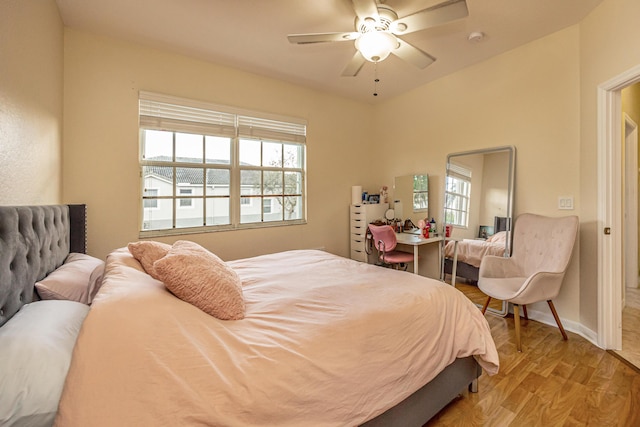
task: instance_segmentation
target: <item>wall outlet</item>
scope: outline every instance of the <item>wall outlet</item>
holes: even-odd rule
[[[573,196],[559,196],[558,199],[558,209],[561,210],[573,210],[574,208],[574,200]]]

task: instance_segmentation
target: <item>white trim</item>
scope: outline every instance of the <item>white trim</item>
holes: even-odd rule
[[[579,335],[598,347],[597,339],[598,335],[596,332],[585,327],[581,323],[561,318],[561,322],[565,330],[575,333]],[[527,310],[528,318],[553,327],[558,328],[557,323],[549,310],[544,311],[532,310],[527,305]],[[558,330],[558,335],[560,335],[559,328]],[[546,304],[548,310],[548,305],[545,303]]]
[[[598,324],[597,345],[604,349],[620,349],[622,344],[622,279],[623,275],[622,256],[622,183],[621,162],[622,140],[621,89],[640,81],[640,66],[637,66],[598,86],[597,91],[597,150],[598,162],[597,169],[598,181],[597,185],[598,195],[597,199],[598,207],[596,227],[598,267],[597,282],[598,292],[597,296]],[[604,227],[610,227],[611,235],[604,235]]]

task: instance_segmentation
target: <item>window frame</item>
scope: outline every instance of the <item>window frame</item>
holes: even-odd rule
[[[428,200],[428,193],[429,195],[428,186],[428,175],[424,174],[413,174],[412,197],[412,202],[413,212],[428,212],[429,207]],[[423,207],[416,207],[416,202],[415,202],[417,198],[421,198],[426,201],[427,206]],[[425,188],[421,189],[417,189],[416,186],[424,182],[426,178],[426,183]],[[420,177],[425,177],[425,178],[418,178]]]
[[[280,116],[207,103],[148,92],[141,91],[139,113],[139,158],[140,180],[139,215],[138,227],[140,237],[152,237],[284,226],[307,224],[306,120]],[[278,167],[261,165],[251,166],[251,170],[282,172],[283,178],[290,170],[299,173],[300,183],[298,196],[302,206],[295,210],[299,218],[287,220],[284,212],[281,220],[265,220],[262,199],[279,196],[265,193],[260,183],[260,194],[248,198],[250,207],[255,205],[254,198],[259,201],[260,221],[242,222],[242,201],[248,197],[241,193],[240,172],[247,167],[240,164],[240,140],[252,139],[260,141],[260,148],[265,143],[281,144],[283,164]],[[229,171],[229,194],[216,197],[228,199],[229,224],[207,224],[207,204],[217,196],[207,193],[207,172],[213,169],[225,169]],[[147,166],[159,166],[173,168],[172,195],[145,197],[145,172]],[[160,161],[145,159],[145,131],[162,131],[172,133],[172,161]],[[171,228],[144,229],[146,214],[144,205],[151,200],[157,200],[158,206],[162,199],[170,200],[172,205]],[[176,159],[176,134],[193,133],[202,137],[204,154],[201,163]],[[180,184],[175,176],[178,168],[196,168],[203,172],[202,193],[196,190],[189,197],[191,206],[181,206],[181,200],[186,198],[179,193]],[[207,163],[206,146],[207,137],[229,138],[230,150],[229,164],[221,163]],[[205,112],[203,122],[178,120],[173,117],[164,118],[162,111],[156,114],[151,108],[160,103],[159,111],[165,105],[178,111],[182,108]],[[179,225],[180,217],[176,212],[181,209],[200,209],[198,199],[202,200],[202,215],[195,219],[202,219],[203,225],[183,227]],[[295,167],[285,165],[284,153],[287,145],[293,145],[298,157]],[[222,124],[214,123],[206,113],[220,114]]]
[[[471,197],[472,171],[465,166],[450,162],[447,167],[447,171],[445,181],[444,222],[458,228],[468,228],[471,211],[470,201]],[[463,187],[467,189],[466,193],[462,193],[450,191],[450,189],[457,186],[449,183],[452,181],[458,181],[463,184]],[[466,209],[455,207],[457,206],[465,206]]]

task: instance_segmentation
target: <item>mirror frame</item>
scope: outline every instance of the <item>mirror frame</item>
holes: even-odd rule
[[[504,152],[509,154],[507,195],[506,218],[507,216],[505,251],[505,257],[511,257],[512,241],[513,209],[515,189],[515,172],[516,150],[515,146],[501,146],[489,148],[447,154],[445,173],[445,188],[443,192],[443,230],[446,225],[446,208],[445,204],[446,192],[446,183],[450,168],[451,160],[459,157],[472,155],[485,154],[492,154]],[[508,314],[508,303],[502,300],[502,307],[499,311],[489,307],[486,310],[503,317]],[[444,253],[443,251],[442,269],[443,279],[444,277]],[[481,304],[475,304],[481,307]]]

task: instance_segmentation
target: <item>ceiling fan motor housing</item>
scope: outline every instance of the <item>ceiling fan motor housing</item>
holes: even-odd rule
[[[398,16],[394,10],[385,5],[378,5],[378,16],[372,16],[362,19],[356,16],[355,25],[357,31],[364,34],[364,33],[374,31],[390,31],[391,25],[394,21],[398,19]]]

